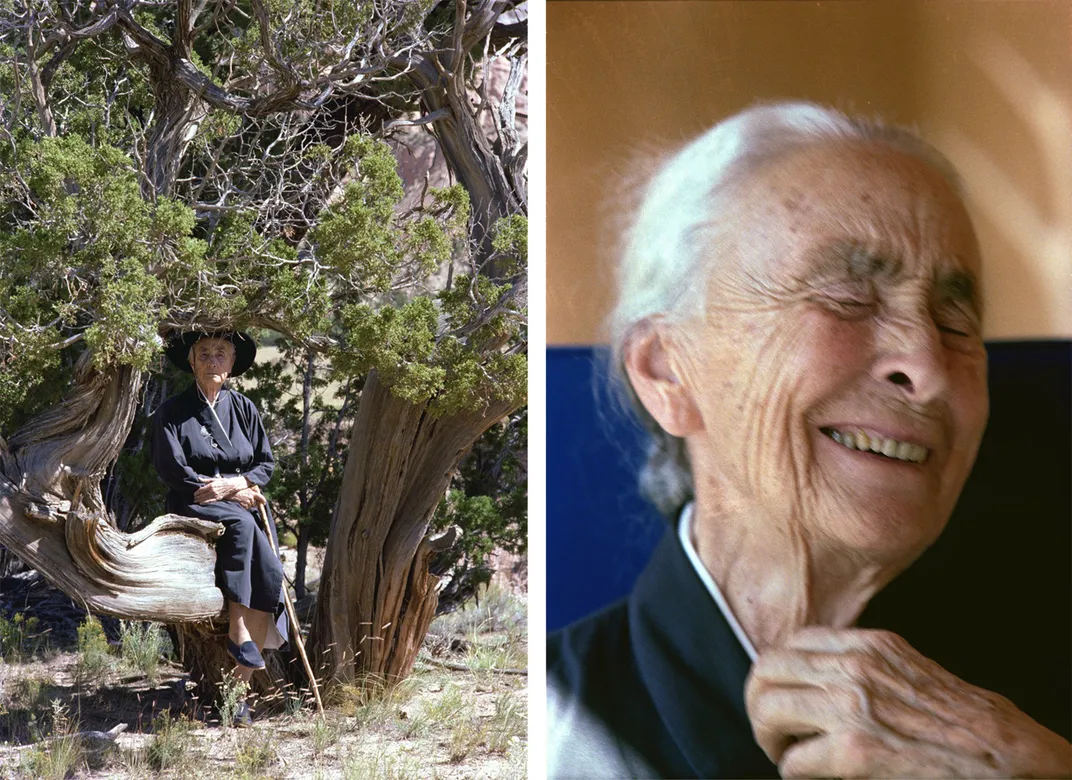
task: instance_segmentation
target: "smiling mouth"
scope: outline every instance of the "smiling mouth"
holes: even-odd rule
[[[929,455],[929,450],[924,446],[867,433],[858,429],[841,430],[830,427],[821,427],[820,431],[834,441],[849,449],[872,453],[893,460],[914,463],[923,463]]]

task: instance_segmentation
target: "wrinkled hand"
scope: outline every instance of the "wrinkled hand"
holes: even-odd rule
[[[237,501],[243,508],[248,509],[261,505],[266,505],[267,501],[256,486],[243,489],[232,495],[230,500]]]
[[[1002,696],[966,683],[917,652],[897,635],[883,631],[810,627],[795,633],[784,646],[764,652],[755,663],[746,685],[746,705],[756,740],[785,777],[1072,777],[1072,747],[1066,740],[1032,720]]]
[[[221,478],[199,477],[205,484],[194,493],[194,501],[199,504],[206,504],[221,500],[233,498],[234,494],[248,488],[244,477]]]

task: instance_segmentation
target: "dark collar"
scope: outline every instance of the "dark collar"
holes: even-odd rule
[[[720,610],[694,570],[672,528],[663,537],[628,601],[633,649],[643,679],[661,719],[698,777],[778,777],[777,769],[754,741],[744,702],[744,685],[751,663]]]
[[[195,382],[190,388],[188,397],[193,405],[194,416],[211,435],[213,440],[229,462],[238,460],[238,453],[225,432],[217,421],[217,415],[221,422],[229,417],[231,413],[231,401],[226,388],[221,388],[215,407],[215,415],[207,402],[203,399]]]

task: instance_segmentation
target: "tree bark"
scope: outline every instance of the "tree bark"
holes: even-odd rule
[[[500,401],[479,412],[433,418],[426,405],[411,404],[392,395],[373,371],[363,389],[346,462],[342,490],[332,523],[311,638],[311,657],[323,659],[325,678],[349,683],[369,675],[389,681],[400,679],[409,671],[435,611],[438,578],[428,572],[428,562],[444,542],[427,536],[429,521],[461,457],[486,429],[511,411],[513,405]]]

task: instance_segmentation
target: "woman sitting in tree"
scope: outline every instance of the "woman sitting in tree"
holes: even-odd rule
[[[286,616],[282,609],[283,567],[272,546],[278,543],[270,516],[271,542],[257,520],[258,507],[267,505],[259,489],[268,483],[274,469],[274,459],[258,411],[250,399],[224,387],[226,380],[247,370],[255,361],[256,345],[248,335],[234,332],[218,333],[190,332],[171,340],[165,353],[176,367],[194,374],[195,381],[190,388],[166,401],[154,415],[153,460],[155,468],[168,487],[167,512],[223,523],[225,531],[216,545],[216,583],[228,601],[229,613],[228,648],[236,663],[234,676],[248,683],[254,670],[265,668],[260,650],[282,647],[287,635]],[[243,701],[235,720],[242,725],[250,723],[249,706]]]

